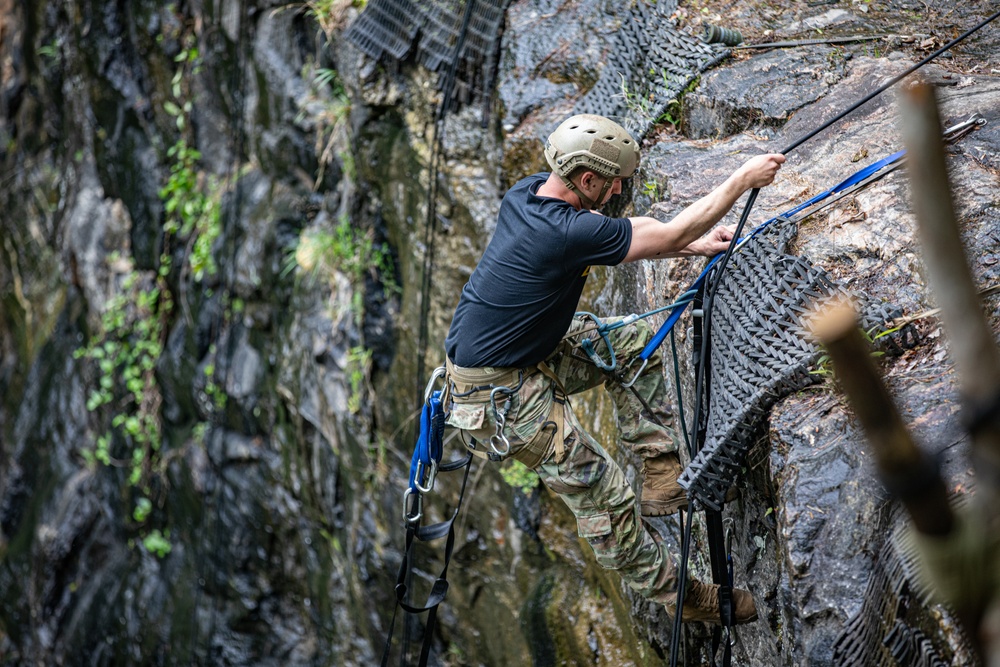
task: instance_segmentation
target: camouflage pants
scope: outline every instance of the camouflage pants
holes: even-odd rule
[[[516,457],[521,449],[541,438],[548,444],[542,462],[534,467],[543,483],[559,495],[577,518],[579,535],[589,542],[601,567],[617,570],[627,584],[643,596],[662,603],[673,599],[676,592],[675,566],[664,542],[641,522],[635,495],[623,472],[606,450],[583,427],[568,401],[565,406],[562,442],[556,444],[556,429],[552,427],[554,381],[545,373],[527,371],[513,396],[503,432],[510,443],[510,453]],[[631,390],[624,388],[619,380],[595,366],[579,347],[582,338],[590,338],[605,361],[609,358],[591,320],[576,318],[564,339],[546,362],[569,396],[603,384],[615,401],[620,441],[642,459],[677,450],[664,384],[661,355],[657,351]],[[466,431],[473,449],[482,452],[496,432],[495,414],[490,404],[473,392],[458,391],[454,397],[447,423]],[[641,320],[610,332],[620,374],[630,380],[640,365],[635,360],[653,334],[648,324]],[[455,369],[490,374],[510,369]],[[473,383],[455,388],[468,389]]]

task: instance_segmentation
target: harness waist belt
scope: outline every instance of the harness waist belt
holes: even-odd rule
[[[446,386],[452,384],[452,398],[459,397],[474,391],[489,391],[490,385],[514,387],[518,382],[521,369],[515,368],[494,367],[466,368],[453,364],[450,359],[446,359],[446,367],[451,383],[446,382]]]

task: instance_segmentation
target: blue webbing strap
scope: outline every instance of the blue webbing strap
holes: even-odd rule
[[[435,390],[423,406],[420,419],[420,429],[418,439],[412,456],[409,477],[409,491],[413,493],[426,492],[433,483],[433,479],[443,454],[444,411],[441,402],[441,390]]]
[[[896,162],[905,155],[905,150],[901,150],[860,170],[832,188],[815,196],[802,204],[777,217],[789,217],[810,206],[832,195],[840,192],[868,178],[885,167]],[[764,224],[770,224],[774,219]]]

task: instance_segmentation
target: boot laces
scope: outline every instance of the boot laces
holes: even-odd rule
[[[689,604],[700,610],[711,612],[718,612],[718,599],[717,588],[713,585],[706,584],[699,582],[693,582],[690,593],[691,598]]]

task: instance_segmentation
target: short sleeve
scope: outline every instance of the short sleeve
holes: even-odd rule
[[[632,238],[632,224],[628,218],[613,218],[581,210],[567,228],[567,262],[572,269],[595,265],[616,265],[622,262],[628,254]]]

